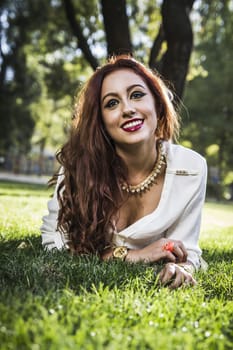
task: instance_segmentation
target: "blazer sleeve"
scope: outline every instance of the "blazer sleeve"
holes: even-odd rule
[[[202,252],[198,244],[199,237],[200,233],[201,219],[202,211],[205,198],[207,177],[207,166],[206,162],[204,158],[202,158],[202,168],[200,171],[199,181],[194,194],[189,201],[185,207],[182,213],[179,217],[166,232],[166,237],[171,239],[178,240],[182,241],[186,248],[188,253],[188,257],[187,260],[193,264],[197,271],[200,267],[205,269],[207,264],[205,262],[201,257]],[[186,190],[188,191],[188,189],[183,189]]]
[[[42,238],[42,244],[45,249],[50,250],[54,248],[59,249],[59,250],[66,247],[67,241],[62,232],[60,232],[57,228],[59,205],[57,194],[58,187],[63,178],[62,172],[62,168],[59,173],[58,179],[57,182],[53,196],[48,202],[48,214],[42,217],[42,225],[40,229],[41,230]]]

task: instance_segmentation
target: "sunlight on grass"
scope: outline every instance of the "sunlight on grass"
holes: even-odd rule
[[[233,204],[222,204],[210,202],[206,202],[204,207],[202,221],[202,225],[201,230],[204,231],[214,228],[218,228],[233,227]]]
[[[89,350],[103,349],[112,350],[144,350],[148,349],[171,350],[229,350],[233,348],[233,326],[232,321],[233,299],[232,286],[233,276],[233,231],[232,204],[206,203],[204,209],[200,244],[209,266],[207,273],[201,271],[196,274],[198,285],[193,288],[184,288],[174,291],[158,286],[153,267],[145,264],[128,264],[120,261],[102,262],[95,256],[89,257],[71,256],[66,252],[45,252],[41,246],[40,232],[41,218],[46,212],[47,201],[52,191],[42,186],[0,183],[0,350],[18,349],[29,350],[72,350],[76,349]]]
[[[40,235],[39,227],[41,226],[41,218],[46,213],[47,203],[52,191],[44,186],[19,184],[10,183],[8,187],[6,183],[0,183],[0,204],[0,211],[1,215],[0,228],[1,235],[5,238],[13,237],[18,238],[25,236]]]
[[[219,203],[207,202],[204,207],[202,219],[201,231],[200,238],[200,243],[201,247],[215,249],[219,251],[223,251],[233,247],[233,204],[229,203],[221,204]]]

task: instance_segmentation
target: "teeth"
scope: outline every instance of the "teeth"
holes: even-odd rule
[[[138,125],[142,123],[142,122],[143,121],[140,120],[136,121],[130,122],[124,125],[123,128],[130,128]]]

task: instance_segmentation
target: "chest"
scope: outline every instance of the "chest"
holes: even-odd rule
[[[129,196],[119,210],[116,224],[117,228],[117,231],[121,231],[143,217],[153,212],[157,208],[159,204],[164,183],[164,178],[160,178],[148,191],[143,193],[139,195],[134,194]]]

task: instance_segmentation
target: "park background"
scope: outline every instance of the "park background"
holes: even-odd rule
[[[232,171],[233,149],[232,42],[233,0],[98,0],[1,0],[0,5],[0,287],[0,350],[7,350],[158,350],[233,350],[233,236]],[[135,57],[159,72],[175,91],[175,103],[179,102],[179,108],[182,118],[182,130],[179,143],[196,150],[206,157],[209,169],[207,193],[207,199],[204,205],[200,241],[203,257],[208,263],[208,271],[196,271],[197,286],[182,288],[172,291],[158,284],[153,265],[143,264],[129,264],[119,261],[103,262],[95,256],[72,256],[65,251],[46,252],[42,247],[40,229],[42,216],[46,213],[46,204],[54,189],[46,186],[46,181],[56,168],[55,154],[65,140],[70,126],[74,97],[84,82],[110,53],[134,52]]]
[[[179,103],[179,111],[182,117],[182,129],[179,142],[199,152],[207,159],[209,170],[207,196],[218,200],[225,199],[232,200],[233,172],[233,125],[232,121],[233,107],[232,89],[233,71],[232,60],[233,54],[232,35],[233,13],[233,0],[216,1],[182,0],[175,1],[129,0],[84,0],[26,0],[12,1],[2,0],[0,7],[0,171],[41,175],[51,175],[57,168],[55,154],[65,140],[69,130],[74,98],[82,85],[96,68],[105,61],[108,55],[129,52],[162,75],[176,94],[175,101]]]

